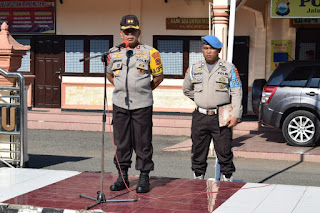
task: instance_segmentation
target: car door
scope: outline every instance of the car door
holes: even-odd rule
[[[310,109],[312,109],[318,112],[319,115],[320,113],[320,91],[319,87],[320,79],[320,66],[314,66],[313,69],[313,71],[308,83],[302,90],[301,95],[301,105],[302,107],[306,107]]]
[[[308,84],[308,80],[313,72],[313,67],[308,65],[295,65],[295,67],[285,78],[280,84],[280,88],[278,88],[276,93],[275,94],[269,104],[269,107],[275,111],[283,113],[287,110],[293,108],[298,107],[300,106],[302,102],[301,97],[302,91],[306,86]]]

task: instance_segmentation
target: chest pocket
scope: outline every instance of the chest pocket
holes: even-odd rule
[[[144,61],[138,59],[136,62],[136,66],[139,73],[140,74],[149,74],[149,61],[145,59],[146,60],[142,60]]]
[[[194,87],[194,91],[197,92],[201,92],[203,89],[203,73],[198,71],[196,71],[192,73],[192,77],[191,82],[192,83]]]
[[[120,60],[115,62],[114,62],[112,66],[112,69],[111,69],[113,72],[115,76],[119,76],[121,72],[122,68],[122,61]]]
[[[216,91],[224,92],[228,92],[229,88],[228,83],[229,85],[229,79],[225,76],[218,76],[216,82],[218,86],[216,87]]]

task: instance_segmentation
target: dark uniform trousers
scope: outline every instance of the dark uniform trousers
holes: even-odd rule
[[[227,127],[219,127],[218,119],[218,115],[206,115],[199,112],[195,110],[192,115],[192,125],[191,129],[192,133],[191,137],[192,139],[192,170],[196,172],[201,174],[205,174],[207,166],[207,158],[209,150],[210,143],[212,138],[214,139],[214,145],[215,149],[221,169],[221,173],[226,174],[235,172],[235,167],[233,163],[233,154],[231,149],[232,147],[232,129]]]
[[[153,108],[152,106],[144,108],[132,110],[123,109],[113,104],[113,127],[115,143],[116,147],[117,147],[116,152],[120,165],[120,168],[124,166],[130,168],[132,163],[131,158],[134,149],[136,153],[136,169],[142,171],[150,171],[154,169],[154,164],[152,160],[153,151],[152,140],[152,112]],[[117,168],[118,166],[115,156],[114,157],[114,162]]]

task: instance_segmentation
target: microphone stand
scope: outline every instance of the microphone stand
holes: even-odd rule
[[[96,201],[96,202],[92,204],[85,207],[86,211],[87,210],[99,204],[109,202],[118,202],[133,201],[137,201],[137,199],[113,199],[115,198],[125,194],[129,193],[129,191],[115,196],[107,200],[105,195],[103,192],[104,169],[104,140],[105,132],[106,114],[106,110],[107,96],[106,92],[107,82],[107,67],[106,60],[107,56],[111,53],[110,50],[103,54],[85,58],[79,60],[80,62],[89,60],[95,58],[99,57],[103,57],[104,69],[104,100],[102,126],[102,136],[101,157],[101,171],[100,184],[101,186],[100,191],[97,191],[97,198],[90,197],[82,194],[80,194],[80,198],[85,198],[90,199]]]

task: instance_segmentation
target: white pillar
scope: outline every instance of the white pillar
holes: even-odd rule
[[[212,35],[214,35],[219,38],[222,43],[223,43],[223,47],[222,50],[219,55],[222,59],[226,60],[227,58],[227,39],[228,33],[229,13],[229,9],[228,0],[213,0],[213,7],[212,30]]]
[[[236,4],[236,0],[230,0],[230,12],[229,23],[228,40],[227,60],[227,61],[231,63],[232,63],[233,58],[233,54],[234,38],[235,19]]]

